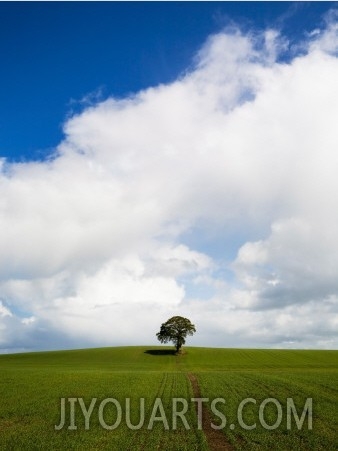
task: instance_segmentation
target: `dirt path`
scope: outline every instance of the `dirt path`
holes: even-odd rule
[[[213,451],[233,451],[234,447],[228,442],[226,437],[223,431],[214,429],[211,426],[213,419],[210,411],[206,404],[202,402],[202,429],[207,441],[209,448]],[[191,383],[195,399],[196,398],[201,398],[201,394],[199,385],[196,377],[193,373],[188,373],[188,377]],[[198,407],[197,403],[195,405],[197,414]]]

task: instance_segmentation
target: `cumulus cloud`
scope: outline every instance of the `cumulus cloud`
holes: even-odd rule
[[[199,332],[191,340],[191,344],[224,346],[337,347],[337,327],[338,183],[336,175],[338,165],[336,119],[338,115],[338,92],[337,25],[333,13],[327,19],[326,29],[311,34],[299,53],[285,63],[279,55],[287,50],[287,40],[273,30],[247,35],[234,28],[210,37],[195,59],[195,67],[170,84],[153,87],[124,99],[109,98],[85,109],[64,124],[65,138],[47,161],[9,164],[2,158],[0,169],[0,345],[4,349],[152,343],[160,323],[175,314],[183,314],[195,322]],[[226,235],[240,243],[235,253],[220,244],[227,241]],[[189,234],[195,236],[194,244],[187,243]]]

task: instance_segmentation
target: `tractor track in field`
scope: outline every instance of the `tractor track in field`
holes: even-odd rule
[[[146,451],[147,447],[147,444],[149,439],[147,434],[147,430],[142,427],[138,430],[135,431],[135,434],[128,448],[126,449],[129,451],[135,450],[142,451]],[[161,382],[158,388],[154,399],[158,398],[162,398],[166,386],[168,382],[168,374],[166,371],[163,375]]]
[[[221,430],[213,429],[211,425],[213,420],[211,413],[208,407],[202,402],[202,430],[206,438],[209,447],[211,451],[232,451],[235,449],[231,443],[227,439],[225,435]],[[195,375],[191,373],[187,373],[187,376],[191,384],[193,392],[195,398],[201,398],[201,393],[198,381]],[[198,415],[198,407],[197,402],[195,406],[197,415]]]

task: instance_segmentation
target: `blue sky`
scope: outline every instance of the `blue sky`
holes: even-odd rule
[[[337,349],[338,311],[338,207],[337,157],[338,77],[338,4],[319,2],[53,2],[0,2],[1,83],[0,88],[0,352],[115,345],[156,344],[156,333],[161,323],[177,314],[191,318],[199,331],[189,343],[202,346]]]
[[[210,34],[220,31],[225,26],[234,21],[247,28],[279,27],[292,41],[302,38],[305,32],[321,24],[322,13],[334,4],[324,2],[105,2],[0,2],[0,48],[2,69],[0,95],[0,145],[1,155],[13,160],[44,158],[62,139],[62,125],[68,115],[84,107],[82,100],[88,96],[105,98],[110,95],[119,97],[152,86],[172,81],[190,66],[196,53]]]

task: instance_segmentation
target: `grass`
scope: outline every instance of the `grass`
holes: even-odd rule
[[[196,405],[190,401],[194,394],[187,373],[196,374],[202,396],[209,399],[224,398],[226,404],[218,403],[216,408],[227,418],[227,424],[222,430],[225,442],[234,449],[245,450],[336,450],[338,441],[338,351],[251,350],[247,349],[187,348],[184,354],[177,356],[171,353],[171,348],[118,347],[81,350],[0,355],[0,450],[11,450],[117,449],[126,450],[208,450],[212,445],[204,433],[197,429]],[[122,408],[122,421],[114,430],[105,430],[99,422],[99,405],[105,398],[113,398],[119,401]],[[283,416],[279,426],[272,430],[263,429],[259,419],[259,407],[265,398],[275,398],[281,404]],[[286,406],[287,398],[293,398],[299,417],[307,398],[313,398],[313,428],[309,431],[306,418],[300,431],[293,420],[291,429],[287,428]],[[75,418],[76,430],[69,430],[70,418],[68,398],[82,398],[87,408],[93,398],[97,398],[87,431],[79,403],[75,403]],[[172,429],[172,398],[183,398],[189,401],[185,416],[191,428],[186,430],[181,419],[177,417],[177,430]],[[130,430],[126,424],[126,398],[130,398],[131,408],[130,423],[137,425],[141,414],[140,398],[144,398],[144,425],[138,429]],[[250,431],[240,427],[237,414],[238,405],[244,398],[255,398],[256,404],[248,403],[243,410],[243,419],[248,425],[256,423],[256,427]],[[162,419],[155,419],[152,429],[147,430],[151,417],[161,417],[160,409],[153,413],[155,398],[160,398],[170,430],[165,430]],[[264,419],[270,425],[275,424],[277,417],[276,405],[269,403],[264,410]],[[104,409],[104,419],[107,424],[113,424],[117,417],[116,407],[111,403]],[[58,431],[54,426],[60,423],[60,398],[66,398],[66,418],[65,427]],[[219,425],[221,417],[213,415],[214,423]]]

